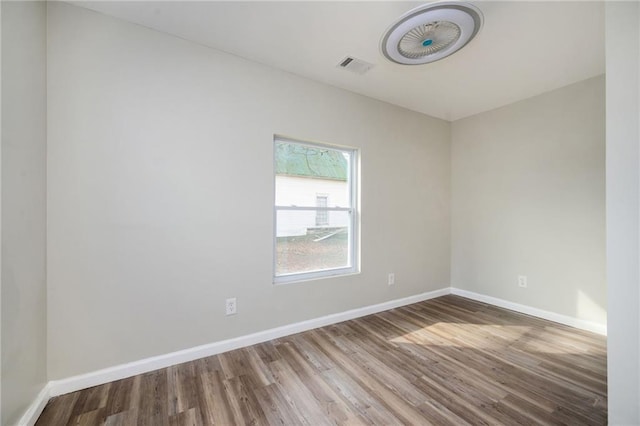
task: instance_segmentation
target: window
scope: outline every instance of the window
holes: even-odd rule
[[[274,142],[275,195],[274,225],[274,283],[282,283],[357,272],[356,240],[357,227],[356,190],[356,150],[296,141],[275,136]]]

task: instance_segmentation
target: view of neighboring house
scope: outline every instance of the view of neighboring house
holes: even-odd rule
[[[347,227],[349,222],[348,212],[322,210],[324,208],[349,206],[348,162],[343,153],[336,150],[316,148],[292,143],[279,142],[275,144],[276,196],[275,205],[280,206],[311,207],[319,208],[315,210],[278,211],[277,237],[299,236],[322,230]]]

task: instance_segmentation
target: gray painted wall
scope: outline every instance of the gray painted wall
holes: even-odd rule
[[[609,422],[612,425],[640,425],[640,313],[639,234],[640,211],[639,207],[640,189],[640,109],[639,105],[640,93],[639,75],[640,69],[640,8],[637,2],[606,2],[606,22],[607,148],[606,152],[607,228],[607,276],[609,289],[608,368]]]
[[[14,424],[20,417],[46,383],[46,258],[45,254],[46,224],[46,7],[44,2],[2,2],[2,101],[1,226],[2,230],[1,313],[2,367],[1,374],[2,412],[1,425]]]
[[[291,323],[449,286],[450,123],[442,121],[305,79],[77,7],[55,2],[49,5],[48,96],[48,260],[48,365],[49,379],[56,379]],[[359,148],[361,163],[362,274],[279,286],[272,285],[273,170],[272,142],[274,133]],[[238,315],[224,316],[224,298],[238,297]],[[396,286],[387,286],[388,272],[395,272]]]
[[[454,122],[452,128],[452,286],[595,323],[606,324],[605,230],[605,108],[604,76],[600,76],[504,107]],[[525,275],[528,280],[528,288],[518,287],[518,275]]]

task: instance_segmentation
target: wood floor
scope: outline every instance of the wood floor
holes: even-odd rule
[[[601,425],[607,423],[606,341],[604,337],[454,296],[440,298],[325,327],[57,397],[48,403],[36,425],[154,425],[250,424],[291,425],[370,424],[380,425],[549,424]]]

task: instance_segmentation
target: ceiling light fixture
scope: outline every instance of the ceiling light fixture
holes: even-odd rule
[[[480,30],[483,24],[483,16],[480,10],[471,4],[453,1],[427,4],[413,9],[403,15],[392,24],[383,35],[380,46],[383,55],[392,62],[405,65],[418,65],[433,62],[444,58],[458,51],[472,40]]]

